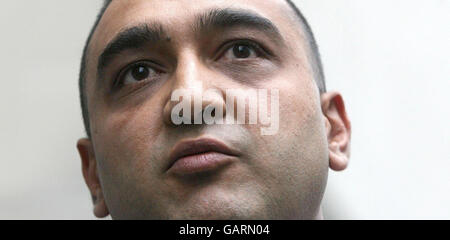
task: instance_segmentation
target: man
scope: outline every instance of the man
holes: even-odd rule
[[[77,146],[82,162],[83,175],[92,196],[95,216],[102,217],[110,215],[114,219],[322,219],[321,202],[326,184],[328,168],[338,171],[345,169],[348,163],[350,143],[350,125],[341,95],[336,92],[326,92],[320,59],[315,41],[307,23],[293,3],[285,0],[172,0],[137,0],[129,1],[113,0],[106,2],[86,46],[80,74],[80,92],[86,129],[88,137],[79,140]],[[279,128],[275,134],[261,135],[260,124],[190,124],[174,122],[174,110],[180,101],[173,101],[173,93],[180,89],[189,89],[200,95],[211,89],[217,93],[201,99],[201,112],[206,111],[206,106],[226,106],[227,89],[255,90],[279,91],[278,116],[274,116],[274,111],[269,112],[269,119],[279,117]],[[227,117],[238,118],[225,107],[224,113]],[[194,102],[195,97],[189,98],[178,98]],[[275,97],[269,105],[277,104]],[[246,102],[254,100],[250,96]]]

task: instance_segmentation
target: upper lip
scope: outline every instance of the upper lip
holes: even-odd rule
[[[218,140],[210,138],[200,138],[202,139],[186,140],[182,141],[175,146],[170,153],[169,158],[170,160],[168,169],[170,169],[175,162],[179,159],[187,156],[200,154],[210,152],[216,152],[232,156],[238,156],[238,152],[235,150],[229,147],[224,143]]]

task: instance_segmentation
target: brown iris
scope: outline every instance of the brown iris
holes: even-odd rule
[[[150,73],[148,67],[140,65],[133,67],[131,70],[132,77],[137,81],[141,81],[144,80],[149,77]]]
[[[234,54],[236,58],[247,58],[251,56],[251,50],[249,46],[243,45],[235,45],[233,48],[233,54]]]

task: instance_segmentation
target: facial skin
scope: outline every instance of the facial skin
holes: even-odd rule
[[[321,219],[320,205],[326,184],[328,169],[343,170],[347,167],[350,144],[350,125],[341,95],[335,92],[320,94],[313,78],[313,73],[307,57],[307,46],[298,20],[284,0],[230,0],[224,1],[196,0],[194,5],[191,0],[140,0],[126,1],[114,0],[107,9],[90,43],[87,67],[86,90],[90,115],[91,138],[79,139],[77,146],[82,162],[83,175],[93,198],[95,215],[100,218],[110,214],[113,219]],[[228,89],[279,89],[280,121],[278,134],[262,137],[259,125],[174,125],[170,119],[171,110],[176,103],[169,101],[173,90],[190,87],[200,94],[211,88],[223,93]],[[174,146],[184,140],[206,138],[219,139],[239,154],[232,163],[216,171],[184,176],[169,173],[169,155]],[[150,39],[144,44],[109,57],[108,62],[99,72],[98,60],[108,45],[127,29],[146,25],[159,27],[164,30],[160,39]],[[213,24],[199,25],[199,16],[207,16],[212,10],[253,14],[270,21],[276,28],[279,34],[247,24]],[[138,82],[126,68],[138,61],[150,73],[150,77]],[[233,48],[242,44],[250,53],[243,58],[235,55]],[[225,95],[218,94],[215,98],[205,100],[204,104],[216,103],[225,104]]]

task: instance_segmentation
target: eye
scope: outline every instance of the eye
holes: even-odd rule
[[[230,47],[226,52],[224,56],[225,58],[230,59],[244,59],[255,58],[259,57],[259,55],[256,47],[255,47],[250,44],[238,43],[240,44],[235,44]]]
[[[150,66],[146,64],[142,63],[138,63],[133,65],[126,70],[122,76],[120,80],[120,83],[124,85],[135,84],[133,83],[141,82],[146,80],[150,80],[154,78],[159,76],[160,72],[159,72]]]

